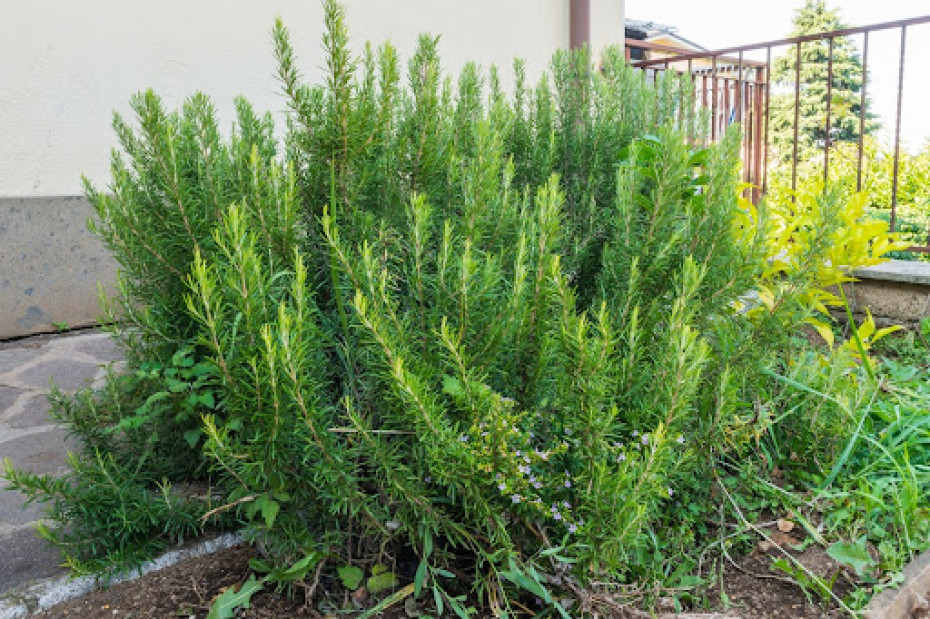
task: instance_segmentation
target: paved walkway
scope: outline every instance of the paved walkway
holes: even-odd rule
[[[97,332],[43,336],[10,342],[0,342],[0,459],[9,458],[15,467],[40,473],[58,473],[65,470],[67,453],[75,445],[49,416],[48,396],[52,381],[64,392],[71,393],[84,386],[99,385],[105,374],[104,364],[121,360],[120,352],[108,334]],[[35,535],[34,526],[43,516],[41,505],[25,505],[23,494],[6,489],[7,481],[0,476],[0,597],[11,589],[38,579],[65,573],[58,553]]]

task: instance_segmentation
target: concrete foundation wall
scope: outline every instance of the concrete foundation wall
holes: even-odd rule
[[[54,323],[65,323],[70,327],[95,324],[100,313],[97,298],[97,281],[111,286],[116,276],[116,263],[99,241],[87,231],[86,223],[93,211],[85,197],[38,197],[34,198],[0,198],[0,339],[56,330]]]

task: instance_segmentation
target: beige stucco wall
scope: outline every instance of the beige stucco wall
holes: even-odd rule
[[[624,0],[591,0],[591,21],[590,32],[592,48],[596,51],[607,45],[618,44],[622,45],[625,38],[624,22],[625,24]]]
[[[279,111],[285,106],[278,94],[269,32],[275,17],[281,15],[292,32],[305,75],[316,79],[321,65],[322,11],[319,0],[81,0],[3,0],[0,38],[0,196],[72,195],[80,193],[79,174],[84,173],[99,184],[106,181],[109,147],[115,143],[109,126],[113,110],[126,111],[130,94],[152,86],[173,107],[198,88],[212,96],[223,119],[231,122],[233,96],[244,93],[260,109]],[[531,75],[542,70],[554,50],[568,44],[568,0],[345,0],[352,42],[360,48],[364,41],[391,39],[407,59],[419,32],[439,33],[446,66],[454,72],[468,60],[499,64],[508,78],[513,56],[526,58]],[[592,37],[597,45],[609,39],[622,40],[623,0],[592,0]]]

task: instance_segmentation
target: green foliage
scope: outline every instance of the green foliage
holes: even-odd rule
[[[263,590],[267,583],[276,583],[279,591],[283,585],[306,580],[310,574],[317,570],[325,557],[318,553],[308,553],[293,565],[277,566],[263,559],[250,559],[249,564],[252,569],[265,575],[260,579],[256,579],[254,574],[250,575],[249,579],[239,587],[231,586],[213,600],[207,618],[227,618],[236,616],[236,611],[241,608],[248,609],[251,603],[251,598],[257,593]]]
[[[110,428],[110,432],[128,432],[143,429],[147,442],[166,444],[174,446],[178,443],[178,433],[192,449],[191,458],[196,460],[197,448],[202,436],[201,427],[201,415],[216,408],[214,371],[212,366],[194,359],[194,351],[190,346],[176,350],[168,366],[164,367],[157,362],[142,362],[136,373],[138,378],[151,382],[163,388],[149,395],[143,404],[130,415],[120,418],[116,424]],[[159,432],[167,432],[170,436],[161,436]]]
[[[167,113],[152,92],[133,97],[137,128],[117,116],[113,122],[123,151],[113,153],[111,186],[105,193],[84,184],[101,221],[94,228],[120,263],[118,307],[124,320],[114,328],[129,352],[127,375],[112,375],[102,392],[82,391],[73,399],[55,397],[53,412],[81,440],[80,452],[72,458],[71,472],[65,478],[6,472],[16,488],[49,505],[51,519],[63,526],[42,531],[44,536],[60,548],[67,562],[79,571],[107,571],[140,562],[176,539],[199,531],[198,516],[210,509],[209,498],[195,500],[171,495],[169,482],[208,482],[202,444],[201,416],[221,406],[216,389],[222,377],[202,361],[204,349],[192,346],[197,324],[186,307],[187,276],[196,250],[218,251],[212,234],[219,215],[231,202],[257,214],[255,228],[270,255],[288,251],[295,241],[287,222],[297,216],[287,209],[293,192],[292,180],[276,162],[270,117],[258,118],[245,101],[237,101],[237,130],[230,144],[221,142],[212,104],[201,94],[191,98],[180,113]]]
[[[894,161],[894,151],[871,136],[866,136],[863,145],[861,177],[862,190],[868,197],[870,209],[889,211],[891,205]],[[899,153],[897,199],[899,208],[910,208],[926,213],[930,203],[930,144],[917,152],[903,150]],[[858,144],[837,144],[831,152],[830,173],[830,183],[843,187],[856,187],[859,158]],[[921,231],[926,234],[926,229]]]
[[[234,586],[230,587],[214,600],[209,610],[207,619],[230,619],[236,616],[238,609],[249,609],[251,602],[251,597],[262,590],[262,582],[256,580],[255,576],[251,575],[249,579],[238,588]]]
[[[253,215],[230,207],[214,238],[219,253],[196,253],[188,302],[226,387],[225,419],[206,417],[207,454],[230,482],[229,507],[237,509],[264,547],[290,561],[311,549],[341,556],[350,532],[378,545],[394,540],[420,548],[427,536],[443,543],[419,578],[441,592],[434,576],[462,551],[479,559],[475,587],[495,592],[510,587],[501,570],[512,562],[526,571],[547,560],[545,540],[567,538],[563,556],[582,573],[653,579],[664,569],[652,540],[677,480],[705,471],[711,460],[686,445],[718,440],[737,401],[733,392],[774,349],[757,349],[732,364],[710,332],[751,341],[755,327],[731,309],[763,270],[759,244],[736,240],[735,139],[710,150],[685,146],[688,135],[698,133],[695,118],[678,122],[681,91],[673,80],[648,88],[615,51],[607,53],[604,73],[592,72],[587,54],[556,55],[552,83],[543,78],[529,103],[519,67],[513,106],[492,85],[485,100],[479,73],[471,65],[462,72],[456,97],[440,79],[435,39],[423,38],[411,62],[409,91],[398,89],[392,49],[366,53],[360,67],[348,65],[344,33],[327,34],[330,76],[325,88],[300,86],[286,33],[279,24],[274,33],[282,77],[293,111],[289,141],[309,231],[289,262],[264,256]],[[342,28],[339,8],[330,5],[330,28]],[[456,595],[437,593],[449,605]],[[398,163],[386,167],[385,151]],[[236,330],[223,326],[236,315]]]
[[[832,558],[854,569],[860,590],[852,593],[845,603],[857,609],[867,603],[870,594],[901,583],[900,569],[917,553],[926,548],[930,526],[930,513],[925,490],[929,481],[926,475],[928,386],[925,378],[929,348],[924,339],[930,328],[892,334],[876,343],[875,381],[869,380],[847,346],[839,347],[830,355],[813,351],[791,361],[778,378],[779,389],[759,394],[760,415],[770,417],[770,427],[761,435],[757,452],[781,471],[777,488],[744,464],[734,463],[733,468],[743,471],[741,494],[735,496],[745,504],[747,495],[782,495],[774,502],[755,504],[769,510],[791,509],[802,523],[801,512],[817,515],[823,524],[818,533],[805,526],[812,542],[822,545]],[[801,586],[813,591],[828,592],[795,566],[782,563]],[[810,489],[804,497],[789,495],[792,486]],[[818,469],[805,463],[825,463]]]
[[[905,348],[907,356],[900,360],[884,359],[878,368],[882,381],[881,392],[874,395],[861,410],[858,424],[861,428],[850,439],[845,453],[846,481],[824,491],[824,497],[837,505],[827,522],[833,527],[847,530],[847,539],[865,536],[879,550],[881,568],[893,572],[900,569],[907,557],[923,548],[930,528],[930,508],[924,498],[928,479],[926,475],[927,405],[930,392],[924,377],[928,357],[926,345],[914,344],[914,335],[903,338],[913,343]]]
[[[756,209],[738,200],[736,135],[707,148],[685,87],[670,75],[654,87],[624,63],[621,50],[608,50],[596,72],[586,51],[556,54],[550,76],[529,90],[519,62],[513,98],[503,94],[496,74],[467,64],[456,83],[442,75],[436,38],[421,37],[403,85],[396,52],[388,44],[352,59],[340,5],[326,1],[326,79],[319,87],[302,84],[286,29],[275,24],[275,50],[290,111],[284,153],[279,156],[270,123],[240,101],[237,127],[228,143],[219,138],[211,105],[199,94],[173,115],[150,93],[133,99],[140,129],[115,121],[125,155],[115,155],[110,192],[88,190],[101,218],[98,230],[125,268],[119,299],[128,327],[120,333],[131,351],[129,376],[112,378],[106,394],[84,394],[66,418],[101,464],[74,482],[78,493],[115,462],[115,493],[142,493],[162,477],[219,478],[221,505],[191,505],[200,516],[234,518],[266,553],[263,579],[222,598],[227,614],[264,583],[303,580],[327,560],[347,588],[389,589],[413,578],[376,608],[431,590],[437,614],[517,616],[523,597],[534,596],[561,616],[621,611],[628,602],[596,584],[689,583],[706,520],[721,507],[706,481],[758,454],[799,483],[820,483],[853,431],[864,394],[849,351],[812,357],[813,365],[790,357],[793,334],[832,299],[822,289],[844,280],[839,265],[860,266],[895,246],[879,228],[856,226],[862,204],[815,191]],[[415,555],[416,572],[362,570],[386,553]],[[8,473],[37,497],[68,495],[52,481]],[[130,512],[134,519],[150,506],[145,494]],[[72,515],[61,509],[55,519],[69,525]]]
[[[890,224],[894,171],[894,152],[871,136],[865,136],[860,164],[859,142],[834,144],[830,152],[828,184],[832,191],[842,192],[850,199],[856,199],[856,186],[860,187],[870,217]],[[930,146],[916,152],[903,151],[899,153],[895,232],[910,245],[926,245],[930,219]],[[823,152],[798,164],[798,181],[801,187],[820,185],[823,181]],[[773,186],[790,186],[790,167],[778,165],[773,172]],[[888,254],[889,258],[912,260],[923,258],[918,254],[896,250]]]
[[[111,183],[106,192],[97,190],[85,179],[85,190],[100,219],[91,226],[121,265],[119,311],[131,321],[135,329],[118,331],[139,363],[143,360],[165,363],[197,333],[195,323],[186,311],[186,282],[195,250],[217,251],[211,233],[229,203],[237,203],[247,210],[261,212],[256,227],[266,237],[268,251],[279,253],[292,246],[295,239],[287,236],[287,218],[294,215],[286,210],[292,181],[275,161],[276,148],[270,116],[258,117],[244,100],[237,100],[237,130],[230,144],[222,143],[212,103],[200,93],[187,101],[180,113],[167,113],[155,93],[148,91],[132,98],[131,105],[136,117],[137,129],[117,114],[112,122],[122,149],[112,154]]]
[[[829,556],[842,564],[853,568],[856,573],[859,577],[867,577],[867,571],[875,566],[875,562],[869,554],[866,545],[866,539],[863,537],[854,543],[848,542],[837,542],[831,545],[827,552]]]
[[[133,567],[172,544],[197,535],[200,529],[199,518],[207,501],[182,495],[174,490],[168,480],[163,480],[152,487],[143,460],[136,471],[119,465],[112,456],[98,453],[69,457],[69,473],[59,477],[32,474],[14,469],[9,461],[4,461],[4,474],[11,489],[25,492],[30,498],[46,504],[51,521],[69,523],[67,527],[38,526],[39,535],[61,550],[68,566],[75,574],[102,574],[107,577],[122,569]]]
[[[211,508],[212,490],[204,479],[206,468],[199,448],[194,441],[184,439],[186,434],[199,429],[200,414],[210,409],[203,405],[211,392],[200,385],[205,366],[190,365],[189,351],[178,350],[175,367],[156,370],[158,363],[142,364],[148,368],[125,374],[110,373],[101,391],[83,390],[68,398],[56,390],[52,396],[52,415],[79,439],[79,450],[69,456],[69,472],[63,476],[16,471],[6,462],[4,475],[14,488],[46,506],[48,519],[57,525],[40,527],[39,534],[59,549],[66,564],[77,573],[112,574],[118,570],[134,566],[181,539],[197,536],[202,530],[199,517]]]
[[[904,249],[908,245],[889,232],[886,224],[865,215],[866,194],[849,195],[842,186],[825,188],[822,183],[812,182],[795,193],[777,189],[767,198],[765,207],[761,211],[743,199],[744,217],[742,229],[765,235],[766,266],[758,283],[757,294],[759,303],[753,308],[747,308],[747,316],[761,319],[776,314],[775,309],[786,304],[796,306],[795,315],[815,328],[832,348],[833,342],[832,332],[824,320],[829,320],[829,307],[842,307],[844,303],[841,285],[856,279],[849,273],[882,262],[887,254]],[[804,312],[818,312],[818,317],[811,314],[803,316]]]
[[[810,593],[817,595],[823,603],[831,601],[833,586],[840,572],[836,572],[831,579],[826,580],[806,570],[801,566],[792,563],[784,559],[777,559],[772,562],[772,567],[790,576],[802,589],[810,599]]]
[[[340,567],[337,571],[339,577],[344,587],[353,591],[357,589],[361,584],[364,578],[364,573],[359,567],[347,565]]]
[[[731,426],[735,446],[754,444],[768,465],[802,475],[805,483],[825,473],[819,469],[839,456],[840,443],[854,428],[853,411],[872,383],[861,386],[856,363],[871,367],[864,349],[892,330],[877,330],[870,316],[853,334],[851,339],[834,348],[831,309],[844,307],[840,286],[852,280],[849,271],[881,262],[887,253],[900,248],[900,243],[881,222],[864,220],[864,195],[850,196],[835,188],[824,192],[822,184],[811,184],[796,192],[773,192],[758,209],[743,198],[736,226],[747,243],[761,235],[764,249],[763,266],[749,292],[737,301],[738,311],[755,327],[731,354],[747,354],[755,344],[774,345],[773,334],[795,332],[802,325],[817,332],[832,352],[798,350],[772,365],[758,368],[778,381],[774,384],[758,383],[750,407],[745,407]]]

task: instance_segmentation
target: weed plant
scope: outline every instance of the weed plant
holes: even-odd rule
[[[202,94],[171,114],[150,91],[133,99],[136,123],[114,120],[121,145],[107,192],[86,187],[101,220],[96,229],[123,266],[117,305],[124,319],[116,331],[129,350],[130,379],[113,376],[105,394],[86,394],[58,409],[85,444],[65,485],[6,469],[11,484],[55,505],[57,521],[100,523],[73,535],[98,534],[113,522],[89,509],[108,478],[114,498],[182,480],[212,478],[223,498],[193,504],[205,521],[223,517],[239,522],[267,556],[261,565],[278,580],[303,580],[329,564],[351,590],[360,586],[351,569],[383,561],[414,582],[397,593],[419,597],[428,589],[436,614],[519,616],[534,599],[561,616],[602,615],[649,603],[657,585],[690,589],[720,503],[714,480],[756,458],[804,486],[824,480],[858,426],[856,403],[840,395],[862,383],[854,350],[818,357],[813,370],[793,355],[793,336],[804,324],[820,328],[828,305],[840,302],[825,289],[846,279],[840,266],[871,264],[896,245],[880,227],[859,226],[860,204],[814,189],[758,209],[739,199],[735,133],[709,147],[685,85],[668,76],[653,85],[625,64],[621,49],[606,50],[596,71],[586,50],[556,53],[551,72],[531,88],[518,61],[513,96],[504,95],[496,73],[467,64],[455,83],[442,72],[437,39],[422,36],[403,76],[396,50],[387,43],[353,58],[340,5],[326,1],[325,83],[305,85],[283,24],[273,29],[279,76],[290,108],[284,148],[278,149],[270,120],[240,101],[232,139],[221,140],[212,106]],[[190,531],[189,511],[162,517],[171,501],[166,490],[157,518],[126,502],[128,517],[157,539]],[[121,541],[109,533],[79,557],[97,568]],[[51,536],[71,557],[73,537]],[[766,483],[755,482],[739,496],[746,498]],[[151,550],[134,537],[132,553]]]

